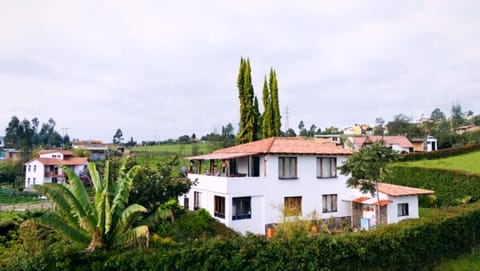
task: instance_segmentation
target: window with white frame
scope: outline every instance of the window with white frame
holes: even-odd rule
[[[338,211],[337,202],[337,194],[325,194],[327,195],[322,195],[322,212],[325,213],[337,212]]]
[[[408,203],[401,203],[399,204],[398,205],[398,215],[399,217],[404,216],[408,216],[409,214],[409,208]]]
[[[279,160],[279,171],[278,169],[280,179],[296,179],[297,177],[297,157],[279,157],[278,162]]]
[[[238,197],[232,199],[232,220],[249,219],[251,218],[251,197]]]
[[[31,170],[31,165],[28,165],[28,172],[32,171]]]
[[[215,196],[214,199],[214,216],[217,217],[221,218],[225,218],[225,197],[219,196]]]
[[[332,178],[337,177],[337,168],[336,170],[337,161],[336,157],[318,157],[317,160],[317,178]]]
[[[37,166],[35,164],[33,167],[33,172],[37,172],[36,171]]]

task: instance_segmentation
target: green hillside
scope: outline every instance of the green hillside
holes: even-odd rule
[[[475,173],[480,173],[480,151],[476,151],[478,152],[473,152],[461,155],[446,158],[435,160],[424,160],[412,162],[403,162],[402,165],[406,165],[410,166],[430,168],[460,170]]]

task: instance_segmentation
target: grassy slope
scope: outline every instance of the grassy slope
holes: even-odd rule
[[[417,166],[429,168],[443,168],[455,170],[461,170],[476,173],[480,173],[480,151],[466,154],[437,160],[425,160],[413,162],[402,162],[403,165]],[[455,271],[468,270],[480,270],[480,253],[470,253],[464,254],[457,258],[457,259],[445,261],[434,269],[438,271],[443,270]],[[433,210],[426,209],[428,210],[422,209],[421,212],[430,212]]]
[[[447,158],[435,160],[426,160],[411,162],[405,162],[401,164],[403,165],[416,166],[430,168],[450,169],[455,170],[459,170],[466,171],[474,173],[480,173],[480,151],[476,151],[478,152],[474,152]]]

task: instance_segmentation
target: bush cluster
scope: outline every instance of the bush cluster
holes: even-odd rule
[[[444,149],[439,150],[431,152],[415,152],[406,154],[403,156],[402,161],[407,161],[428,160],[439,159],[458,155],[465,154],[471,152],[480,150],[480,143],[473,144],[465,145],[460,147]]]
[[[38,259],[29,258],[30,267],[23,265],[21,270],[33,270],[39,261],[52,270],[59,268],[67,270],[239,270],[431,270],[436,264],[445,259],[453,258],[478,246],[480,235],[480,204],[476,203],[455,208],[442,216],[435,216],[414,220],[408,220],[398,224],[384,226],[368,232],[334,235],[300,236],[293,238],[275,238],[267,240],[262,236],[249,235],[244,237],[220,237],[182,243],[169,243],[157,248],[116,251],[97,251],[93,255],[78,251],[64,250],[62,254],[52,253],[42,253]]]
[[[431,202],[425,197],[420,197],[420,205],[428,207],[437,206],[452,206],[464,203],[473,202],[480,199],[480,175],[463,171],[440,169],[435,169],[397,165],[391,166],[391,171],[386,180],[388,182],[395,184],[415,187],[429,189],[435,191],[435,201]]]

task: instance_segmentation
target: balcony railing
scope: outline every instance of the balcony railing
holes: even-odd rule
[[[65,173],[51,172],[45,172],[44,177],[49,178],[64,178],[66,177]]]

